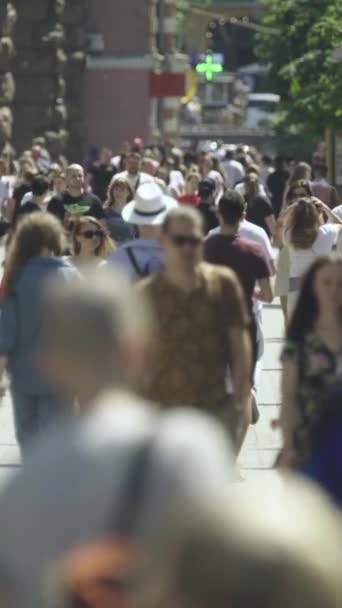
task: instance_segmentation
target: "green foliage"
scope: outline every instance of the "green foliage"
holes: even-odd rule
[[[257,54],[266,63],[271,63],[270,83],[273,91],[282,96],[283,123],[289,131],[295,133],[308,132],[321,135],[327,127],[342,131],[342,62],[337,63],[332,58],[332,51],[342,44],[342,0],[264,0],[265,8],[264,25],[270,28],[270,32],[262,31],[257,36]]]
[[[194,8],[201,9],[205,9],[211,4],[211,0],[177,0],[177,19],[179,28],[181,28],[189,9]]]

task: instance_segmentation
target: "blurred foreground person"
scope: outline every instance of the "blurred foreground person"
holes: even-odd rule
[[[155,359],[146,377],[143,389],[148,397],[166,407],[173,407],[180,403],[198,408],[214,415],[222,420],[233,437],[238,451],[250,420],[248,399],[250,391],[251,349],[249,337],[249,321],[242,290],[235,274],[229,269],[203,263],[203,224],[201,216],[196,210],[184,205],[168,213],[163,223],[161,241],[166,257],[165,269],[142,283],[141,288],[151,302],[157,321],[155,353]],[[226,383],[227,367],[230,366],[235,395],[233,402],[228,397]]]
[[[79,393],[83,407],[89,406],[88,412],[79,420],[55,431],[37,445],[26,466],[0,494],[0,582],[12,595],[12,605],[18,608],[75,607],[102,608],[126,606],[129,581],[144,554],[151,536],[166,528],[175,515],[187,509],[196,510],[198,504],[224,499],[230,481],[231,461],[224,431],[213,421],[194,411],[180,409],[165,413],[136,397],[129,388],[135,375],[144,373],[144,352],[152,329],[145,315],[144,301],[119,277],[110,280],[104,271],[91,281],[84,281],[61,290],[58,283],[50,289],[47,304],[45,349],[50,375],[66,394]]]
[[[13,401],[15,426],[18,443],[24,452],[36,435],[49,424],[65,412],[65,407],[57,392],[53,390],[39,369],[36,360],[41,331],[43,308],[43,293],[46,282],[54,277],[61,277],[61,285],[65,285],[68,281],[78,280],[80,274],[69,262],[61,257],[65,246],[63,229],[59,221],[48,214],[36,212],[22,219],[11,243],[6,263],[3,286],[3,299],[1,303],[0,330],[0,353],[7,362],[7,368],[11,377],[11,390]]]
[[[341,605],[341,570],[342,566],[341,547],[341,519],[328,501],[310,486],[289,480],[278,492],[244,488],[230,495],[229,503],[220,505],[205,514],[184,513],[178,528],[169,528],[157,540],[157,549],[153,554],[159,561],[152,559],[136,589],[137,599],[135,606],[141,608],[171,608],[175,606],[199,608],[249,608],[253,606],[264,608],[336,608]]]
[[[321,442],[322,434],[330,420],[330,414],[335,414],[330,407],[326,407],[326,398],[330,390],[342,377],[342,321],[341,317],[342,303],[342,259],[324,256],[317,259],[304,277],[296,306],[288,328],[286,343],[282,354],[283,368],[281,425],[284,442],[282,458],[283,464],[292,467],[298,467],[310,462]],[[336,465],[340,458],[336,455]]]
[[[145,372],[144,365],[145,358],[149,350],[153,329],[149,312],[143,298],[138,298],[128,285],[125,277],[105,267],[100,271],[84,269],[84,276],[88,280],[66,286],[62,289],[59,281],[54,281],[46,295],[42,342],[43,364],[52,384],[59,388],[67,400],[77,394],[81,410],[87,410],[102,393],[113,390],[124,391],[129,387],[134,387],[136,379]]]

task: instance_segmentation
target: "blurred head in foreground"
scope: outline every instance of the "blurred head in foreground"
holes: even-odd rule
[[[73,426],[69,425],[41,441],[21,471],[0,491],[0,595],[8,593],[14,602],[5,605],[20,608],[128,608],[131,595],[129,589],[148,553],[152,538],[171,526],[175,516],[188,511],[194,512],[209,501],[220,502],[228,492],[231,479],[231,460],[225,432],[214,420],[195,411],[178,409],[163,413],[133,396],[108,394],[97,407]]]
[[[42,345],[42,364],[52,384],[68,398],[77,395],[81,404],[85,405],[96,398],[100,393],[114,388],[122,389],[133,385],[135,377],[142,373],[151,327],[149,312],[141,295],[134,291],[122,276],[113,272],[101,269],[86,274],[85,280],[62,285],[57,281],[51,284],[47,292]]]
[[[313,487],[292,481],[286,483],[284,489],[275,487],[264,492],[244,488],[230,495],[229,503],[199,516],[195,513],[187,518],[184,513],[178,529],[165,530],[163,538],[154,554],[157,558],[146,571],[137,587],[137,606],[147,608],[267,608],[336,608],[341,605],[341,574],[342,562],[341,545],[342,537],[340,516],[326,499]]]

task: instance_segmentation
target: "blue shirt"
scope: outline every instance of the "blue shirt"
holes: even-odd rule
[[[159,271],[164,267],[165,261],[164,252],[158,240],[140,239],[135,239],[126,242],[117,250],[110,254],[107,262],[119,270],[123,271],[127,275],[133,280]],[[132,252],[140,272],[138,273],[129,257],[128,250]]]
[[[66,281],[80,279],[80,274],[73,265],[65,258],[46,257],[36,257],[29,260],[20,271],[12,294],[4,298],[0,306],[0,353],[8,357],[8,368],[11,375],[13,384],[22,392],[33,395],[50,394],[52,391],[38,370],[37,357],[38,346],[41,336],[42,319],[44,308],[44,290],[46,282],[54,278],[61,278]]]

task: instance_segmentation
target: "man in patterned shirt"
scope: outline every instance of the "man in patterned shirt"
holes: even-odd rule
[[[202,261],[203,252],[202,239],[203,232],[201,216],[195,209],[180,207],[168,213],[164,221],[161,240],[166,256],[166,269],[144,281],[140,287],[150,299],[156,318],[155,356],[149,376],[145,382],[144,391],[147,397],[167,408],[177,405],[193,406],[217,416],[224,422],[234,439],[237,451],[241,445],[250,420],[250,408],[249,404],[251,351],[248,329],[249,320],[241,287],[235,274],[230,269],[209,265]],[[231,374],[234,390],[234,399],[228,398],[226,380],[228,367]]]

